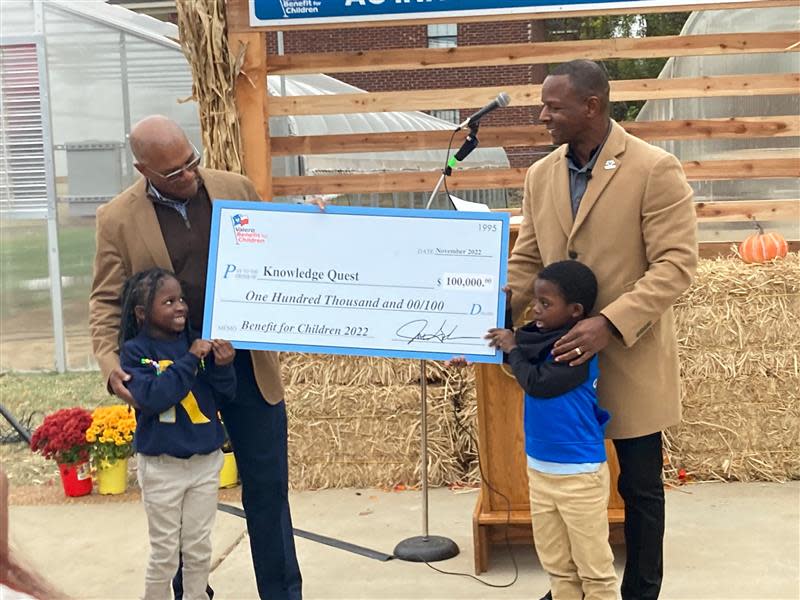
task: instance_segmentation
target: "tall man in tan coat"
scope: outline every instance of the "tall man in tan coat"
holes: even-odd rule
[[[242,175],[199,168],[200,156],[177,124],[163,116],[148,116],[132,129],[130,143],[141,179],[97,211],[97,246],[90,303],[90,324],[94,353],[110,390],[128,403],[134,402],[124,383],[131,376],[120,369],[117,340],[120,326],[120,295],[124,281],[134,273],[157,266],[173,271],[181,282],[189,309],[190,325],[197,330],[202,328],[211,216],[211,201],[216,198],[258,201],[259,197],[252,183]],[[288,498],[287,423],[278,359],[274,353],[238,350],[234,362],[237,378],[236,401],[220,409],[234,449],[243,487],[242,494],[259,597],[276,600],[301,598],[301,577],[296,556]]]
[[[593,270],[600,286],[594,316],[581,321],[555,345],[555,359],[577,365],[599,353],[600,372],[598,394],[601,406],[612,414],[606,435],[614,440],[621,470],[618,487],[626,505],[625,536],[628,556],[621,588],[623,600],[648,600],[659,596],[663,570],[664,497],[662,478],[662,430],[681,421],[678,359],[672,304],[690,284],[697,264],[696,223],[691,190],[677,158],[628,134],[609,117],[609,84],[603,68],[591,61],[579,60],[560,65],[543,82],[541,119],[559,148],[530,168],[525,178],[523,216],[519,237],[508,263],[512,313],[519,320],[532,299],[535,274],[546,265],[564,259],[580,260]]]

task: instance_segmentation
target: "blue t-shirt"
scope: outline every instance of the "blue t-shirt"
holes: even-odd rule
[[[517,330],[515,336],[518,346],[507,356],[512,371],[525,392],[524,412],[525,445],[530,467],[544,472],[562,474],[593,472],[606,460],[604,433],[610,415],[598,406],[596,390],[599,373],[597,356],[575,368],[566,363],[555,363],[551,351],[554,343],[567,332],[567,328],[543,332],[532,323]]]

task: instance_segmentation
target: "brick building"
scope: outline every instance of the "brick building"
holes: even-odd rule
[[[283,33],[283,49],[285,54],[357,51],[535,42],[545,40],[545,20],[499,22],[373,27],[320,30],[288,30]],[[372,72],[336,73],[331,76],[369,92],[404,90],[536,84],[542,82],[547,72],[546,65],[521,65]],[[534,123],[539,107],[519,107],[509,106],[487,115],[482,121],[482,125],[505,126]],[[542,153],[534,148],[506,148],[511,166],[522,167],[530,165]],[[449,111],[431,111],[435,116],[457,123],[467,118],[477,107],[463,107]],[[278,35],[272,31],[268,36],[268,53],[278,54]],[[488,95],[485,102],[492,101],[492,96]]]

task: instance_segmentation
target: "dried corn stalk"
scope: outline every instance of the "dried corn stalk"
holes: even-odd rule
[[[204,152],[204,166],[243,174],[240,131],[234,99],[235,81],[241,67],[244,55],[244,48],[232,49],[228,48],[225,3],[218,0],[176,0],[181,47],[191,67],[193,82],[193,98],[198,105]]]

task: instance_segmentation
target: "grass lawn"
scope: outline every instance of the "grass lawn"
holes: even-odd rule
[[[41,423],[45,415],[58,409],[79,406],[91,410],[100,405],[114,404],[118,401],[106,392],[100,373],[96,371],[82,373],[52,374],[6,374],[0,377],[0,402],[23,424],[33,430]],[[55,463],[31,452],[25,442],[0,444],[3,467],[7,472],[12,486],[46,483],[59,475]],[[4,418],[0,417],[0,437],[4,440],[12,436],[13,430]]]
[[[47,231],[45,222],[26,222],[5,224],[0,231],[0,316],[7,318],[25,309],[50,305],[50,287],[30,287],[31,280],[43,280],[49,277],[48,262]],[[65,302],[87,299],[95,248],[95,221],[81,221],[59,227],[59,247],[61,276],[75,279],[75,283],[63,286],[63,297]]]

